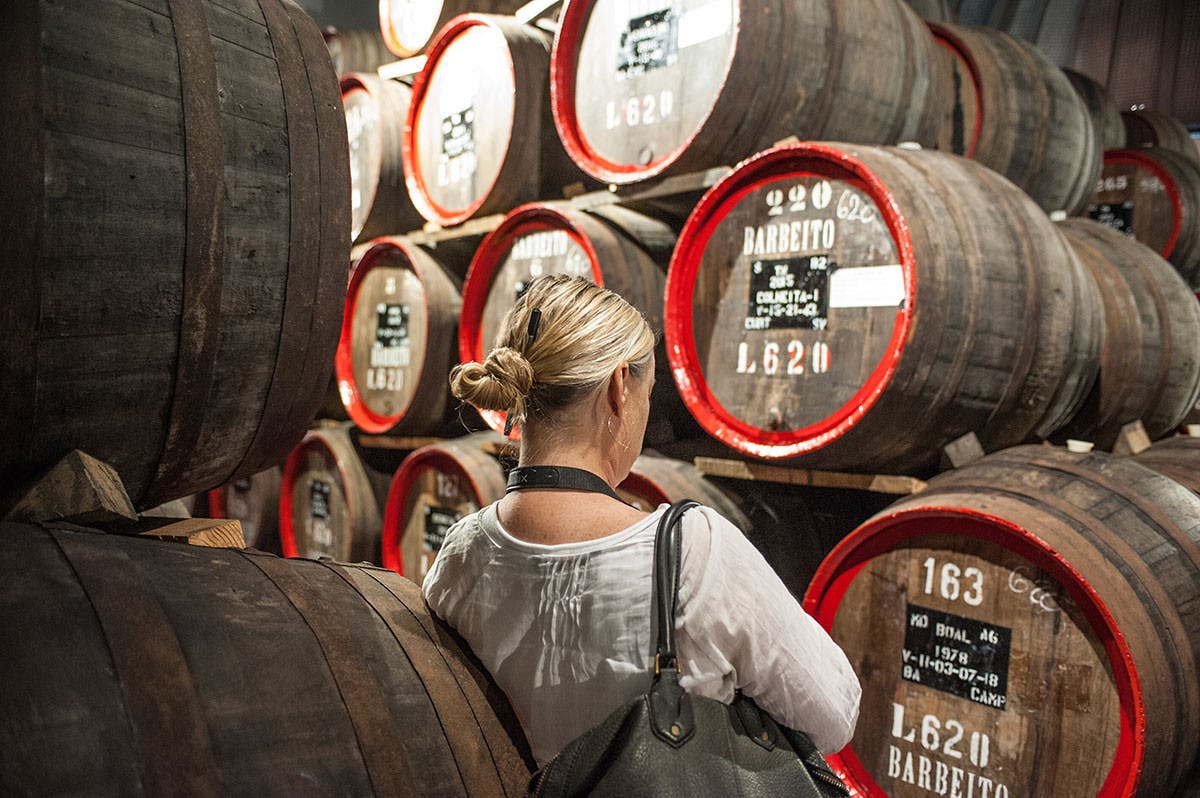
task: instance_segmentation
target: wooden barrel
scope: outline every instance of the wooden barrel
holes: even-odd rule
[[[411,88],[397,81],[383,80],[374,75],[351,74],[342,76],[340,82],[349,142],[351,193],[351,236],[354,241],[366,241],[380,236],[418,229],[424,221],[411,202],[405,180],[401,153],[403,129],[410,103]]]
[[[279,498],[279,524],[281,548],[285,557],[325,557],[344,562],[378,562],[381,521],[378,503],[368,475],[349,436],[347,425],[321,427],[311,430],[284,463]]]
[[[438,430],[451,406],[448,377],[456,359],[455,344],[461,302],[457,280],[426,252],[402,238],[381,238],[373,242],[354,267],[346,297],[341,339],[337,350],[336,369],[342,401],[353,421],[366,432],[428,433]]]
[[[175,3],[154,11],[131,3],[67,4],[42,13],[34,0],[14,0],[0,9],[0,24],[8,35],[0,86],[20,112],[6,122],[0,141],[0,232],[9,284],[0,321],[0,360],[5,389],[0,407],[0,477],[7,492],[77,448],[115,467],[136,505],[145,508],[249,474],[281,460],[303,433],[327,383],[345,277],[348,214],[345,127],[329,57],[316,25],[293,4],[274,0],[247,4],[240,16],[209,0]]]
[[[523,202],[562,195],[563,186],[581,179],[556,138],[549,114],[548,78],[550,38],[546,32],[503,16],[468,14],[454,19],[442,29],[430,47],[427,63],[416,79],[403,138],[403,162],[411,199],[422,216],[441,225],[455,225],[475,215],[505,212]]]
[[[321,30],[332,61],[335,72],[340,76],[356,73],[375,72],[378,67],[395,60],[384,42],[379,30],[343,29],[327,26]]]
[[[949,74],[929,67],[935,47],[923,21],[903,3],[868,0],[744,0],[630,4],[619,0],[575,0],[564,7],[552,59],[552,100],[555,123],[568,153],[583,170],[606,183],[630,183],[660,174],[687,172],[736,161],[786,137],[887,143],[914,140],[933,145],[940,122],[941,104],[930,101],[949,91]]]
[[[1200,290],[1200,167],[1196,161],[1161,148],[1148,148],[1137,150],[1118,150],[1105,152],[1103,170],[1087,207],[1088,216],[1135,238],[1156,251],[1173,264],[1190,286]]]
[[[524,4],[523,0],[379,0],[380,29],[386,46],[396,55],[405,58],[417,55],[423,51],[439,31],[454,17],[472,12],[482,13],[511,14]]]
[[[1055,447],[1031,446],[1004,451],[931,480],[927,491],[896,503],[851,534],[825,560],[806,595],[805,605],[843,648],[863,683],[863,699],[855,738],[835,759],[866,795],[903,797],[950,793],[936,785],[959,784],[959,794],[1003,796],[1168,796],[1196,757],[1200,736],[1200,615],[1193,609],[1200,593],[1200,496],[1128,459],[1101,454],[1077,455]]]
[[[1187,128],[1182,122],[1166,113],[1145,109],[1120,112],[1125,134],[1125,141],[1118,148],[1123,147],[1133,149],[1141,147],[1155,147],[1168,150],[1199,163],[1196,145]]]
[[[1085,219],[1071,219],[1058,225],[1082,263],[1091,270],[1101,288],[1105,338],[1099,374],[1091,393],[1076,417],[1060,432],[1061,436],[1093,441],[1104,448],[1110,448],[1125,423],[1140,419],[1152,440],[1174,432],[1200,398],[1200,304],[1172,266],[1146,246],[1099,223]]]
[[[502,437],[487,431],[423,447],[406,457],[391,482],[384,514],[383,543],[383,565],[420,583],[432,564],[449,528],[460,519],[499,499],[505,494],[506,475],[498,460],[480,447],[487,442],[501,442]]]
[[[913,9],[922,19],[932,22],[957,22],[957,14],[955,10],[957,3],[953,3],[949,0],[906,0],[907,5]]]
[[[1120,111],[1104,86],[1090,77],[1074,70],[1064,68],[1063,71],[1082,100],[1100,138],[1102,150],[1125,148],[1126,134],[1125,125]]]
[[[1149,448],[1135,455],[1133,459],[1143,466],[1169,477],[1184,486],[1195,492],[1200,494],[1200,437],[1176,436],[1156,442]]]
[[[281,467],[273,467],[247,478],[242,478],[208,491],[206,513],[209,517],[236,519],[240,522],[247,547],[275,553],[280,550],[279,531],[279,499],[282,471]]]
[[[0,669],[5,721],[0,730],[0,766],[7,795],[399,795],[522,796],[529,776],[518,724],[501,693],[454,634],[430,615],[415,585],[383,569],[282,559],[259,552],[195,548],[157,541],[4,523],[0,528],[0,573],[6,588],[0,606],[0,637],[6,641]]]
[[[681,232],[666,281],[665,337],[672,373],[689,411],[710,435],[744,453],[767,458],[803,456],[805,464],[820,468],[882,470],[918,468],[936,458],[941,446],[972,430],[989,450],[1051,434],[1071,417],[1090,389],[1098,367],[1101,324],[1098,290],[1055,227],[1024,193],[980,164],[940,152],[815,143],[779,147],[747,160],[706,194]]]
[[[564,204],[535,203],[516,208],[480,244],[464,282],[462,315],[459,330],[459,357],[461,362],[482,361],[496,340],[502,319],[533,278],[551,273],[587,277],[618,294],[644,314],[653,329],[661,329],[664,271],[676,234],[668,223],[614,205],[587,213]],[[505,414],[485,410],[481,415],[493,429],[503,430]],[[667,395],[658,389],[651,402],[667,402]],[[660,357],[657,365],[665,367],[665,360]]]
[[[642,453],[634,463],[629,476],[617,487],[617,492],[625,501],[642,510],[651,512],[662,503],[671,503],[683,499],[693,499],[715,509],[745,533],[749,532],[750,524],[734,497],[727,494],[707,479],[689,462],[656,455]]]
[[[1066,76],[1039,49],[995,29],[935,23],[932,27],[936,40],[953,54],[953,101],[939,137],[938,148],[976,160],[1005,176],[1029,194],[1046,212],[1061,210],[1072,213],[1084,207],[1099,170],[1103,149],[1086,107]]]

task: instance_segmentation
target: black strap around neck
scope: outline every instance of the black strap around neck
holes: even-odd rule
[[[527,466],[513,469],[508,476],[506,492],[527,489],[564,489],[600,493],[622,501],[612,488],[601,478],[594,473],[581,469],[563,466]]]

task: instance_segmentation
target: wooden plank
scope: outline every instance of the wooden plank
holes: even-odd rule
[[[1151,442],[1141,420],[1136,420],[1123,426],[1113,449],[1113,453],[1117,455],[1135,455],[1150,448]]]
[[[138,518],[119,475],[110,465],[78,450],[73,450],[34,483],[15,503],[5,520],[37,523],[62,520],[86,525],[108,521],[130,521]]]
[[[864,474],[812,470],[777,466],[737,460],[705,457],[698,457],[693,460],[695,468],[704,475],[752,481],[763,481],[814,487],[823,487],[865,490],[880,493],[903,495],[919,493],[926,488],[926,482],[917,478],[901,475]]]
[[[246,544],[240,521],[235,519],[210,519],[196,518],[180,519],[143,516],[134,526],[118,529],[119,533],[179,542],[194,546],[218,548],[244,549]]]
[[[381,78],[392,80],[415,75],[423,71],[427,58],[424,54],[380,66],[377,71]]]
[[[440,444],[446,440],[445,438],[429,436],[400,436],[378,435],[362,435],[358,440],[361,447],[368,448],[410,451],[430,445]]]

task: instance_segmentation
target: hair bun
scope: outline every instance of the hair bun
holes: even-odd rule
[[[451,374],[451,388],[454,396],[483,410],[507,411],[521,405],[530,392],[533,382],[533,370],[528,360],[519,352],[509,347],[498,347],[491,352],[483,363],[471,362],[457,366]]]

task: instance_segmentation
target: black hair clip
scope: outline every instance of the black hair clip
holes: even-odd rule
[[[527,334],[526,351],[534,342],[538,334],[541,316],[541,311],[537,308],[531,309],[527,330]],[[513,424],[514,415],[510,412],[506,414],[504,430],[505,437],[509,436],[511,432]]]

